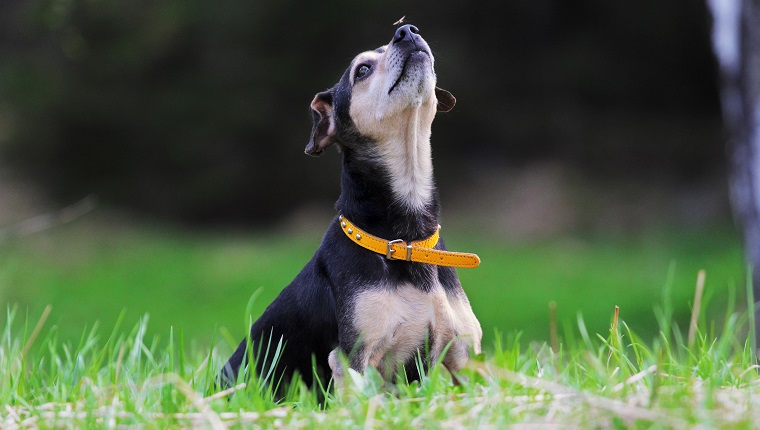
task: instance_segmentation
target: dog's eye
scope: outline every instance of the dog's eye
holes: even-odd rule
[[[369,73],[370,69],[370,66],[365,64],[361,64],[356,70],[355,79],[359,79],[365,76]]]

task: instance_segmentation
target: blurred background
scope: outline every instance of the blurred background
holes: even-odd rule
[[[455,110],[437,117],[433,130],[434,164],[443,206],[443,223],[450,248],[481,254],[482,268],[459,272],[489,340],[495,330],[539,341],[548,337],[548,303],[555,300],[561,323],[573,325],[580,310],[593,330],[605,331],[614,305],[621,305],[621,317],[646,334],[655,333],[655,309],[667,285],[677,317],[687,322],[696,271],[705,267],[716,307],[727,289],[744,287],[740,243],[730,217],[716,66],[710,47],[710,18],[703,2],[646,0],[627,4],[595,0],[467,2],[299,2],[291,1],[3,0],[0,4],[0,230],[0,301],[36,315],[49,303],[63,336],[75,337],[98,320],[109,330],[123,308],[128,325],[149,312],[155,333],[165,337],[170,327],[183,327],[191,337],[208,342],[220,330],[229,343],[243,336],[247,300],[259,288],[261,292],[250,309],[254,318],[305,263],[318,244],[339,192],[340,155],[332,150],[317,160],[302,154],[312,128],[308,106],[315,93],[333,86],[356,53],[388,43],[399,17],[418,26],[435,53],[438,84],[458,97]],[[97,197],[97,208],[69,223],[56,222],[57,211],[89,196]],[[19,224],[51,211],[53,222],[37,234],[20,234]]]

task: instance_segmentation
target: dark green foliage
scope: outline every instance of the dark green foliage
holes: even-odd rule
[[[65,202],[95,192],[106,202],[166,217],[194,221],[260,221],[311,199],[335,199],[338,185],[338,158],[331,154],[316,162],[302,155],[311,125],[307,107],[315,93],[335,83],[355,53],[384,43],[392,37],[392,23],[403,15],[420,27],[436,54],[439,83],[459,97],[457,108],[434,124],[434,147],[440,182],[467,179],[467,167],[486,161],[492,165],[550,157],[582,167],[592,174],[633,173],[697,176],[715,168],[721,153],[715,74],[708,42],[708,20],[702,2],[639,2],[624,4],[599,1],[479,2],[477,6],[464,2],[358,2],[232,1],[228,2],[121,0],[6,0],[0,3],[0,149],[13,163]]]

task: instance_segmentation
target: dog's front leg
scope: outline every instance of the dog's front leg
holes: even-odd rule
[[[353,359],[348,358],[343,352],[341,348],[336,348],[328,355],[328,363],[331,369],[334,383],[337,389],[345,389],[348,381],[359,387],[363,386],[363,378],[367,369],[372,366],[379,371],[385,381],[392,381],[392,371],[396,370],[395,362],[391,355],[386,355],[375,364],[373,360],[363,354]],[[356,372],[346,377],[347,369],[346,364],[351,371]],[[369,361],[373,361],[372,365]]]
[[[361,346],[358,341],[351,342],[346,342],[355,345],[348,354],[344,351],[348,348],[338,347],[331,351],[328,357],[328,364],[331,370],[334,381],[337,387],[345,387],[346,366],[362,375],[367,367],[367,361],[365,358],[364,350]]]
[[[395,370],[395,355],[392,351],[390,339],[383,336],[378,336],[379,333],[362,331],[359,335],[352,330],[350,334],[340,336],[340,346],[331,351],[327,359],[336,385],[343,386],[346,371],[345,365],[359,374],[363,375],[369,366],[376,368],[387,381]]]
[[[429,294],[408,284],[392,288],[377,288],[364,290],[355,295],[351,305],[343,317],[339,317],[339,348],[330,353],[328,361],[336,382],[341,384],[345,374],[340,358],[341,351],[347,354],[347,361],[351,369],[363,374],[369,366],[375,367],[387,382],[392,379],[399,366],[404,364],[416,354],[424,345],[435,317],[435,313]]]
[[[350,368],[362,374],[366,366],[365,356],[362,337],[360,328],[356,326],[355,321],[356,309],[354,301],[350,300],[343,301],[339,299],[354,296],[343,291],[334,294],[338,299],[336,305],[336,317],[338,321],[338,346],[329,353],[328,358],[328,363],[336,386],[341,387],[344,385],[344,379],[346,372],[346,364]]]
[[[343,336],[340,346],[331,351],[328,357],[328,364],[331,370],[333,378],[337,386],[342,386],[345,384],[346,366],[360,374],[364,374],[367,366],[372,365],[379,368],[378,364],[370,363],[370,354],[367,354],[366,344],[357,336]]]

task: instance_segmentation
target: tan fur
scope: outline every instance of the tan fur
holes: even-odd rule
[[[441,306],[441,312],[446,314],[440,316],[437,320],[445,320],[449,318],[451,322],[449,327],[454,333],[446,332],[454,335],[454,341],[446,355],[442,363],[450,370],[455,371],[461,370],[468,362],[470,347],[476,355],[481,353],[482,328],[471,308],[468,298],[463,294],[455,296],[447,295],[449,307]],[[445,340],[448,336],[442,335],[435,338]],[[441,348],[445,347],[448,342],[443,342]]]
[[[459,371],[466,364],[471,348],[476,354],[481,352],[482,330],[465,296],[447,294],[438,283],[427,293],[407,284],[398,287],[366,290],[356,296],[354,307],[354,326],[359,330],[363,347],[357,360],[359,371],[363,371],[368,366],[376,367],[387,378],[394,374],[396,364],[402,364],[411,359],[430,337],[433,341],[430,346],[431,362],[437,361],[449,343],[452,343],[442,363],[451,371]],[[344,375],[336,351],[331,352],[328,362],[337,381]]]

